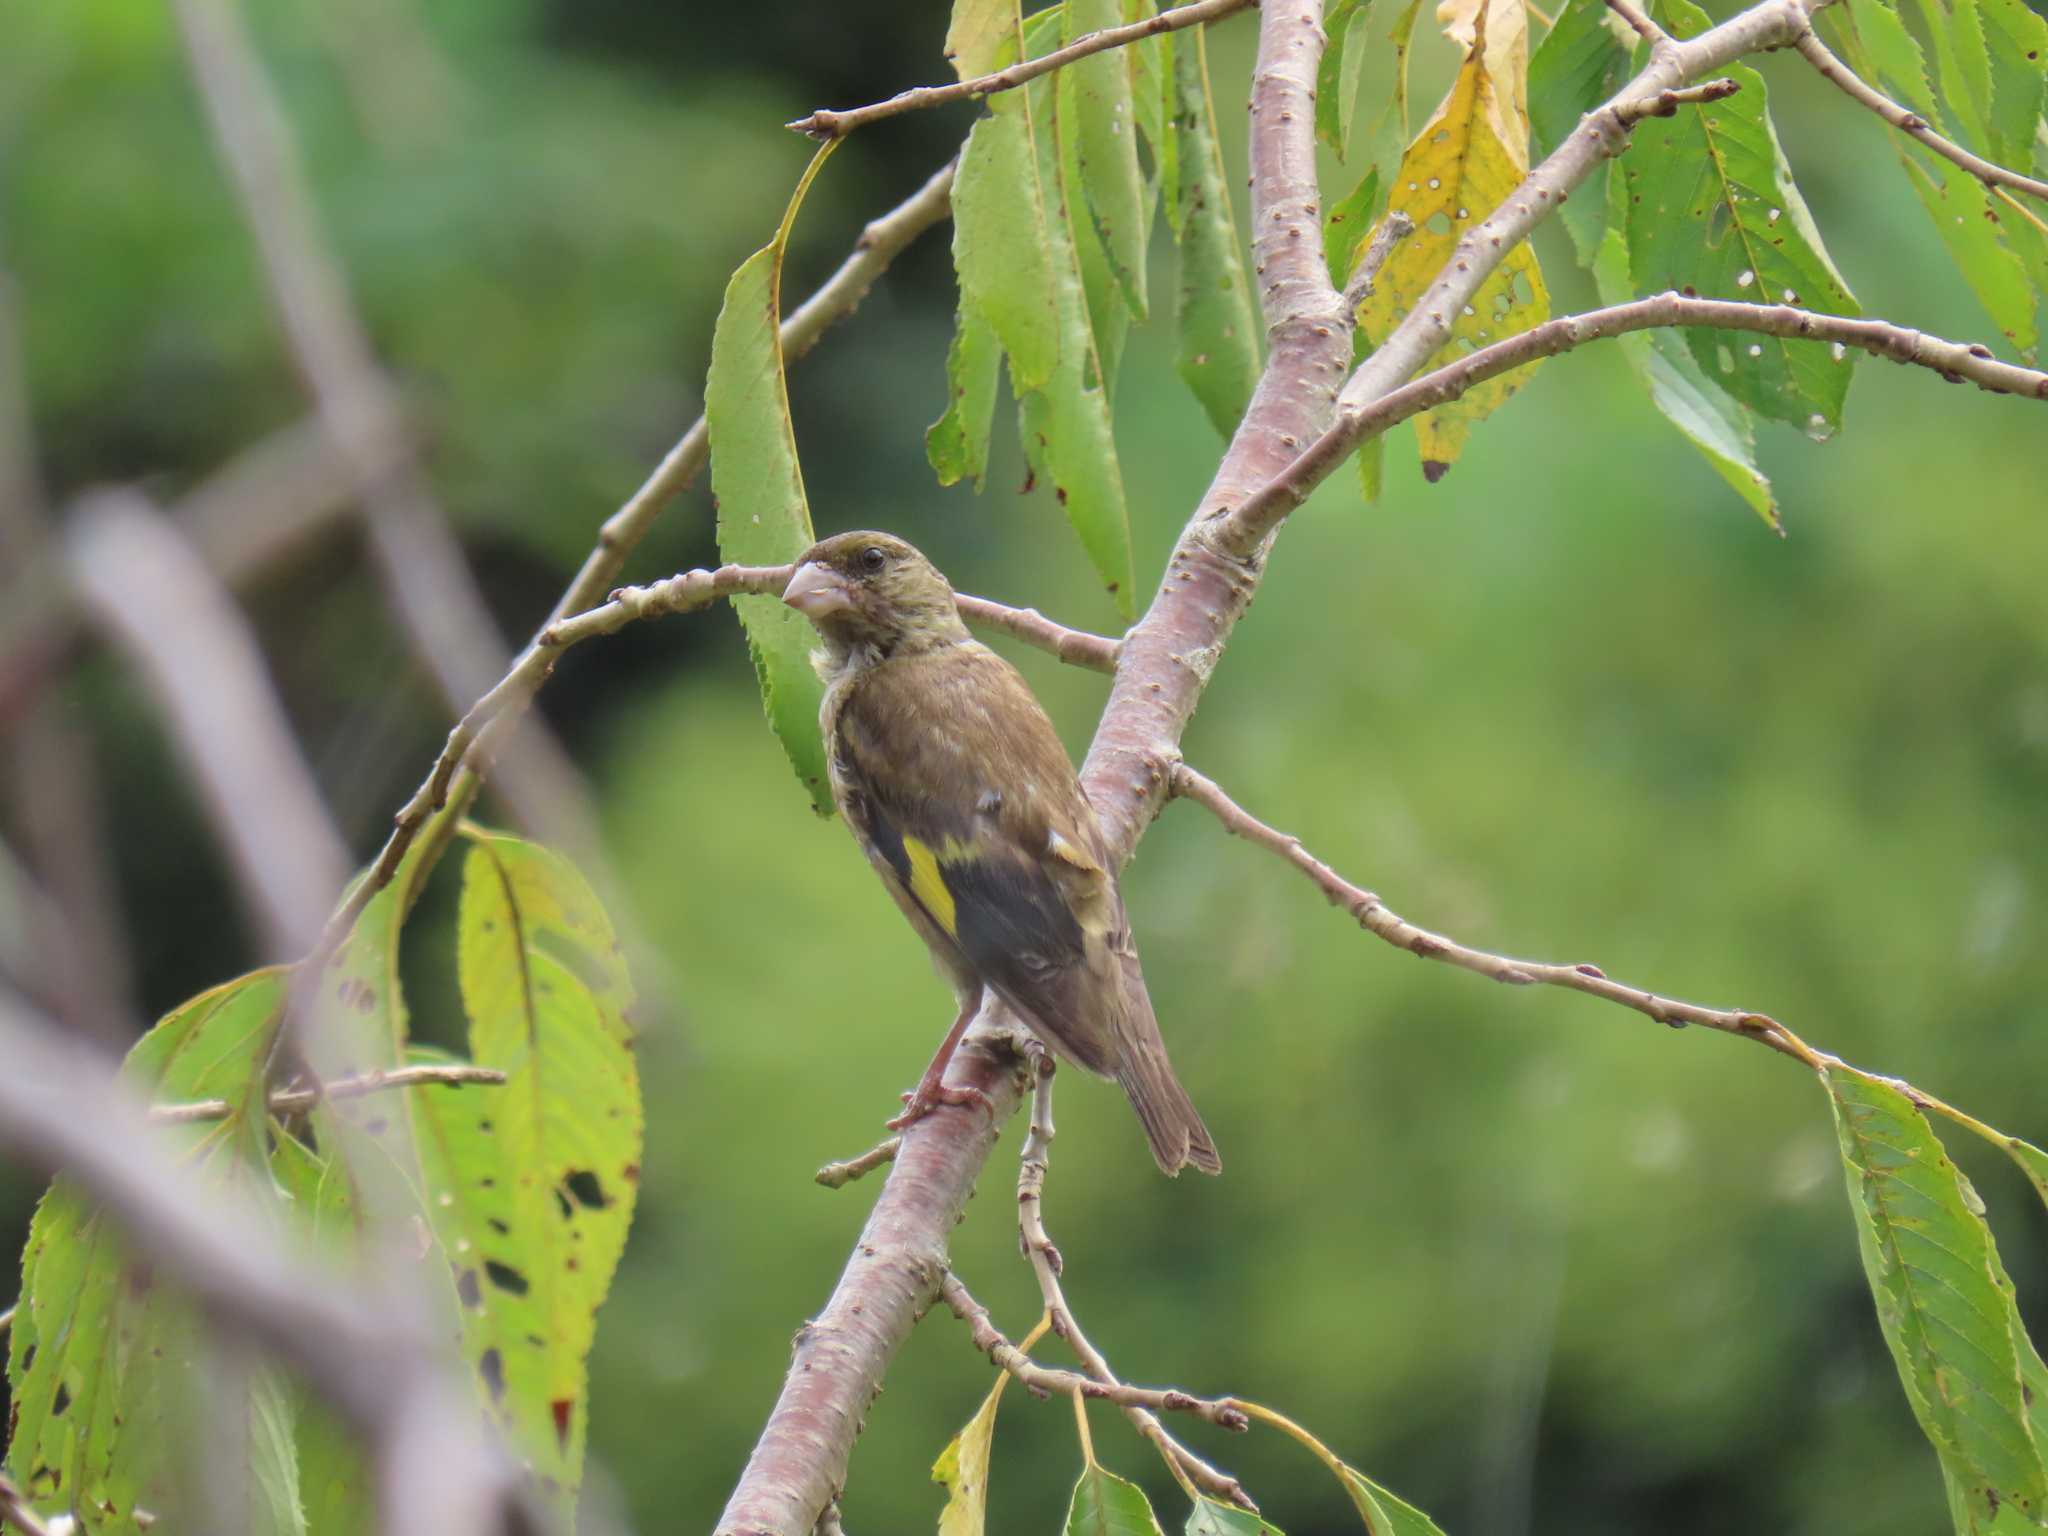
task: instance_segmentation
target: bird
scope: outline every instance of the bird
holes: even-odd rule
[[[1042,706],[1015,667],[969,635],[946,577],[912,545],[887,533],[857,530],[821,540],[801,554],[781,598],[810,621],[823,642],[811,659],[825,685],[820,715],[833,800],[867,858],[954,988],[959,1014],[892,1129],[908,1125],[940,1104],[986,1099],[942,1084],[951,1055],[989,992],[1006,1003],[1056,1056],[1120,1085],[1138,1115],[1157,1165],[1171,1177],[1187,1166],[1215,1175],[1222,1167],[1213,1140],[1171,1067],[1138,960],[1111,856],[1072,763]]]

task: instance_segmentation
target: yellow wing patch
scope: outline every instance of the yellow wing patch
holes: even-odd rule
[[[918,839],[906,835],[901,839],[910,871],[908,882],[911,892],[949,937],[957,938],[957,922],[955,901],[945,882],[939,866],[939,859],[930,846]]]

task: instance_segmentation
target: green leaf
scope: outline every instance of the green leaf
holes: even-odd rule
[[[814,540],[797,454],[779,342],[781,270],[790,230],[807,189],[837,141],[822,146],[802,176],[773,241],[744,262],[729,282],[714,331],[705,397],[721,557],[730,562],[773,565],[791,560]],[[733,599],[747,635],[768,719],[819,814],[831,815],[832,805],[817,720],[822,687],[808,660],[815,640],[806,620],[771,595]]]
[[[75,1185],[59,1178],[37,1207],[24,1253],[22,1288],[9,1343],[8,1379],[15,1412],[6,1461],[10,1475],[38,1509],[73,1513],[94,1533],[137,1532],[136,1510],[175,1514],[190,1458],[189,1430],[196,1368],[203,1356],[193,1307],[158,1281],[146,1255],[133,1252],[108,1220]],[[190,1172],[216,1184],[236,1174],[252,1184],[248,1161],[262,1149],[264,1069],[283,1016],[285,971],[255,972],[195,997],[166,1016],[131,1051],[122,1071],[132,1084],[163,1102],[225,1099],[229,1116],[172,1128]],[[249,1517],[256,1532],[298,1532],[291,1471],[279,1448],[289,1444],[288,1410],[260,1389],[258,1371],[250,1404],[252,1489],[260,1495]]]
[[[1440,1529],[1423,1513],[1345,1464],[1339,1471],[1340,1479],[1371,1536],[1442,1536]]]
[[[2048,23],[2021,0],[1979,0],[1992,84],[1988,125],[1990,157],[2002,165],[2024,170],[2030,163],[2037,130],[2048,101]]]
[[[1944,126],[1926,71],[1924,51],[1888,0],[1843,0],[1843,5],[1823,14],[1832,20],[1852,65],[1868,80],[1900,100],[1932,124]]]
[[[1990,101],[1992,89],[1991,69],[1977,0],[1921,0],[1920,9],[1934,46],[1943,100],[1970,143],[1981,147],[1991,142],[1983,107]]]
[[[1976,178],[1944,158],[1924,156],[1900,146],[1901,158],[1916,193],[1960,272],[1996,328],[2024,355],[2031,355],[2038,340],[2036,317],[2038,297],[2024,264],[2007,243],[2002,208]]]
[[[1615,339],[1657,409],[1704,456],[1712,467],[1775,530],[1782,531],[1782,522],[1770,482],[1757,466],[1751,414],[1703,373],[1681,338],[1669,330],[1627,332]],[[1628,302],[1633,296],[1627,280],[1628,257],[1621,229],[1621,210],[1614,209],[1594,271],[1603,304]]]
[[[1319,66],[1316,99],[1316,134],[1343,160],[1349,143],[1367,41],[1368,0],[1331,0],[1325,10],[1323,23],[1327,41]]]
[[[1144,1493],[1136,1485],[1107,1471],[1090,1459],[1075,1486],[1065,1528],[1066,1536],[1164,1536]]]
[[[1855,316],[1860,311],[1830,260],[1787,166],[1769,117],[1764,80],[1747,66],[1733,65],[1725,72],[1741,89],[1725,101],[1681,107],[1671,119],[1651,118],[1638,125],[1632,150],[1618,162],[1627,209],[1625,226],[1636,292],[1676,290],[1729,301],[1795,304],[1821,312]],[[1822,439],[1838,431],[1851,371],[1824,343],[1694,327],[1686,332],[1688,344],[1706,375],[1749,408]],[[1689,37],[1706,26],[1705,14],[1686,0],[1660,0],[1661,17],[1676,36]]]
[[[1120,49],[1097,52],[1066,66],[1058,75],[1071,92],[1072,109],[1068,127],[1079,175],[1079,200],[1068,190],[1070,216],[1078,226],[1080,208],[1084,208],[1106,255],[1124,300],[1135,319],[1145,319],[1147,252],[1153,211],[1152,194],[1141,173],[1138,154],[1138,123],[1130,61]],[[1066,0],[1060,8],[1063,38],[1069,42],[1088,32],[1120,25],[1124,19],[1119,0]]]
[[[1369,440],[1358,450],[1357,457],[1361,494],[1368,505],[1377,505],[1383,492],[1385,435],[1381,434]]]
[[[992,73],[1005,66],[1008,46],[1014,41],[1017,15],[1017,0],[955,0],[944,44],[944,55],[953,63],[959,78],[964,80]]]
[[[1280,1531],[1252,1512],[1198,1496],[1190,1513],[1185,1529],[1185,1536],[1283,1536]]]
[[[947,363],[949,401],[945,413],[926,433],[927,457],[941,484],[949,486],[971,478],[978,492],[985,474],[1002,351],[994,332],[979,313],[963,305],[958,315]]]
[[[2045,1204],[2048,1204],[2048,1153],[2019,1138],[2009,1137],[2004,1142],[2005,1151],[2026,1175]]]
[[[1961,1533],[2002,1530],[2014,1519],[2037,1520],[2048,1510],[2048,1478],[2030,1420],[2022,1362],[2028,1351],[2007,1280],[1977,1200],[1924,1116],[1899,1087],[1843,1066],[1830,1066],[1821,1077],[1830,1094],[1860,1247],[1878,1316],[1914,1414],[1941,1461]]]
[[[517,838],[464,825],[469,843],[459,913],[458,967],[473,1060],[505,1070],[504,1086],[434,1086],[417,1090],[415,1109],[428,1211],[454,1267],[465,1357],[477,1371],[491,1415],[529,1456],[545,1489],[571,1499],[580,1479],[587,1417],[586,1363],[597,1315],[622,1251],[636,1200],[642,1141],[642,1112],[628,1016],[634,998],[616,938],[593,893],[566,859]]]
[[[1219,433],[1227,438],[1234,432],[1250,400],[1259,372],[1259,332],[1237,230],[1232,214],[1208,78],[1205,40],[1200,29],[1190,29],[1174,48],[1175,98],[1173,122],[1182,224],[1179,252],[1180,276],[1177,310],[1179,372]]]
[[[1369,167],[1352,192],[1332,205],[1326,212],[1323,231],[1326,262],[1333,282],[1341,291],[1355,266],[1361,245],[1369,232],[1377,211],[1380,187],[1377,167]]]
[[[1013,379],[1020,393],[1046,386],[1060,360],[1061,323],[1047,200],[1040,179],[1032,109],[1033,92],[1027,89],[988,98],[989,114],[973,124],[963,149],[952,197],[954,224],[953,255],[963,303],[984,317],[1008,353]]]
[[[1537,154],[1548,157],[1575,130],[1584,115],[1611,98],[1632,73],[1630,46],[1617,36],[1611,11],[1603,0],[1569,0],[1529,62],[1529,100],[1532,135]],[[1589,180],[1558,210],[1582,265],[1592,266],[1599,253],[1608,166],[1604,161]]]
[[[946,1446],[932,1468],[931,1480],[948,1490],[948,1500],[938,1519],[939,1536],[984,1536],[993,1433],[1000,1401],[1010,1377],[1002,1371],[976,1413]]]

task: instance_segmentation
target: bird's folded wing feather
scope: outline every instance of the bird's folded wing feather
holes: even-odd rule
[[[976,643],[878,665],[852,690],[839,716],[836,743],[841,773],[854,795],[849,814],[918,906],[981,977],[1083,1067],[1101,1073],[1114,1067],[1114,1028],[1122,1001],[1110,944],[1124,929],[1121,903],[1101,858],[1099,834],[1065,750],[1035,697],[1010,665]]]

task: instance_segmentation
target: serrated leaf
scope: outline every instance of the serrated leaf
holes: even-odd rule
[[[989,114],[973,124],[964,146],[952,196],[954,225],[953,256],[964,306],[972,307],[988,321],[1009,356],[1012,375],[1020,392],[1045,386],[1058,365],[1060,346],[1059,302],[1046,194],[1040,182],[1031,89],[1003,93],[988,99]]]
[[[1058,75],[1071,92],[1070,136],[1079,176],[1079,197],[1068,189],[1070,216],[1078,224],[1084,212],[1100,241],[1123,298],[1136,320],[1146,318],[1147,253],[1153,206],[1138,158],[1138,125],[1130,63],[1121,50],[1110,49],[1091,54],[1066,66]],[[1063,38],[1069,42],[1089,32],[1122,24],[1120,0],[1066,0],[1060,8]]]
[[[1280,1531],[1255,1513],[1198,1496],[1190,1513],[1185,1529],[1185,1536],[1283,1536]]]
[[[570,1502],[580,1479],[587,1418],[586,1361],[596,1321],[631,1224],[641,1160],[642,1114],[628,1015],[634,997],[616,939],[592,891],[566,859],[517,838],[464,825],[468,840],[458,921],[458,968],[473,1060],[507,1072],[503,1086],[431,1086],[418,1090],[415,1107],[427,1209],[454,1270],[465,1358],[478,1373],[489,1413],[530,1459],[545,1489]]]
[[[1373,346],[1381,345],[1438,276],[1467,227],[1484,218],[1518,185],[1528,169],[1527,122],[1523,102],[1527,20],[1520,0],[1491,0],[1482,14],[1473,4],[1461,9],[1467,51],[1449,94],[1409,145],[1391,182],[1389,211],[1407,214],[1415,228],[1395,249],[1360,312],[1361,329]],[[1440,366],[1475,349],[1524,331],[1548,318],[1548,297],[1533,249],[1524,241],[1485,280],[1463,314],[1452,319],[1451,338],[1427,366]],[[1436,480],[1458,456],[1473,427],[1516,392],[1531,370],[1525,368],[1478,385],[1454,402],[1415,419],[1426,476]],[[1484,46],[1474,46],[1475,28],[1484,25]],[[1460,31],[1458,16],[1447,30]]]
[[[1826,253],[1774,133],[1762,77],[1744,65],[1731,65],[1726,72],[1740,90],[1724,101],[1680,107],[1670,119],[1650,118],[1638,125],[1632,150],[1618,162],[1627,214],[1625,223],[1634,287],[1639,294],[1673,289],[1714,299],[1798,305],[1815,311],[1854,316],[1860,311]],[[1851,371],[1823,343],[1694,327],[1685,333],[1693,355],[1709,378],[1751,409],[1823,439],[1838,430]],[[1659,0],[1660,17],[1676,37],[1689,37],[1706,28],[1706,14],[1687,0]]]
[[[1901,144],[1900,155],[1912,186],[1961,274],[1998,331],[2023,355],[2031,355],[2038,341],[2036,314],[2038,296],[2024,264],[2007,244],[2002,231],[2002,211],[1983,183],[1942,157],[1921,157]]]
[[[1339,1476],[1370,1536],[1444,1536],[1439,1528],[1422,1512],[1347,1465],[1341,1468]]]
[[[1177,367],[1218,432],[1227,438],[1236,431],[1259,375],[1258,325],[1228,191],[1207,71],[1206,42],[1201,29],[1190,29],[1174,48],[1175,96],[1173,122],[1182,224],[1179,257]]]
[[[1325,214],[1323,232],[1326,261],[1333,284],[1341,290],[1349,278],[1376,213],[1380,189],[1378,167],[1369,167],[1353,191],[1332,205]]]
[[[1368,41],[1367,20],[1369,0],[1330,0],[1324,11],[1325,49],[1319,64],[1316,97],[1316,135],[1336,153],[1340,161],[1345,157],[1350,139],[1360,79]]]
[[[2002,165],[2023,169],[2029,165],[2036,133],[2048,100],[2048,23],[2021,0],[1977,0],[1984,30],[1991,80],[1990,108],[1986,124],[1989,135],[1989,157]]]
[[[977,311],[962,305],[948,353],[947,374],[949,399],[946,411],[926,433],[927,457],[941,485],[952,485],[970,478],[978,492],[985,474],[1002,351],[994,333]]]
[[[1604,0],[1569,0],[1529,62],[1529,99],[1532,136],[1536,154],[1548,157],[1574,132],[1583,116],[1611,98],[1632,73],[1630,45],[1615,33],[1616,20]],[[1582,265],[1591,267],[1599,254],[1609,166],[1604,161],[1558,211]]]
[[[1159,162],[1165,148],[1167,119],[1171,102],[1171,31],[1132,43],[1119,50],[1128,60],[1131,83],[1133,116],[1146,149],[1155,161],[1152,174],[1155,184],[1160,181]],[[1153,0],[1122,0],[1122,22],[1131,24],[1152,18],[1160,12]]]
[[[1164,1536],[1144,1492],[1134,1484],[1111,1473],[1091,1460],[1084,1468],[1075,1487],[1065,1528],[1066,1536]]]
[[[1977,0],[1921,0],[1920,9],[1934,47],[1942,100],[1970,143],[1982,146],[1990,141],[1985,107],[1990,101],[1992,86],[1990,64]]]
[[[1852,65],[1868,80],[1901,101],[1931,123],[1943,124],[1928,77],[1922,48],[1888,0],[1844,0],[1841,6],[1821,14],[1834,26]]]
[[[1746,408],[1723,392],[1698,366],[1682,339],[1669,330],[1627,332],[1615,338],[1632,370],[1645,387],[1655,407],[1704,456],[1712,467],[1774,530],[1783,530],[1771,483],[1756,465],[1753,420]],[[1594,272],[1603,304],[1627,303],[1634,296],[1628,284],[1628,256],[1621,230],[1622,210],[1612,210]]]
[[[993,1433],[1000,1401],[1010,1378],[1007,1372],[999,1372],[993,1386],[976,1413],[946,1446],[932,1467],[931,1479],[948,1491],[948,1500],[938,1519],[939,1536],[984,1536]]]
[[[8,1378],[14,1414],[7,1454],[8,1473],[38,1510],[76,1515],[83,1529],[125,1536],[140,1529],[136,1511],[176,1512],[190,1462],[189,1428],[202,1349],[194,1307],[159,1283],[146,1255],[136,1254],[83,1191],[60,1177],[36,1208],[24,1254],[22,1288],[9,1342]],[[202,994],[167,1014],[131,1051],[122,1072],[131,1083],[164,1103],[223,1098],[231,1108],[226,1119],[176,1126],[171,1132],[193,1177],[216,1183],[241,1173],[253,1185],[246,1159],[262,1155],[264,1067],[282,1019],[287,984],[283,969],[257,971]],[[289,1448],[288,1407],[252,1392],[250,1411],[251,1526],[260,1533],[300,1531],[291,1468],[275,1460]]]
[[[720,554],[728,562],[773,565],[793,560],[814,538],[794,437],[779,340],[782,264],[791,227],[808,188],[837,140],[822,145],[800,180],[773,240],[745,261],[730,280],[714,330],[705,395]],[[767,717],[817,812],[829,816],[833,808],[817,722],[822,686],[808,660],[816,640],[806,620],[771,595],[734,597],[733,602],[747,634]]]
[[[1100,378],[1106,409],[1112,405],[1120,363],[1133,318],[1128,301],[1102,237],[1087,210],[1077,149],[1078,92],[1072,79],[1063,71],[1033,85],[1035,120],[1048,128],[1038,136],[1040,174],[1054,218],[1055,263],[1070,256],[1084,302],[1085,337],[1064,329],[1069,319],[1063,311],[1062,352],[1092,357],[1092,373],[1084,366],[1084,377]],[[1057,18],[1061,10],[1039,13]]]
[[[2025,1400],[2023,1357],[2030,1353],[1990,1231],[1974,1209],[1966,1185],[1926,1118],[1903,1091],[1889,1083],[1838,1065],[1821,1073],[1831,1101],[1864,1266],[1884,1334],[1915,1415],[1940,1460],[1950,1488],[1959,1534],[2003,1530],[2014,1517],[2033,1522],[2048,1510],[2048,1479]]]

